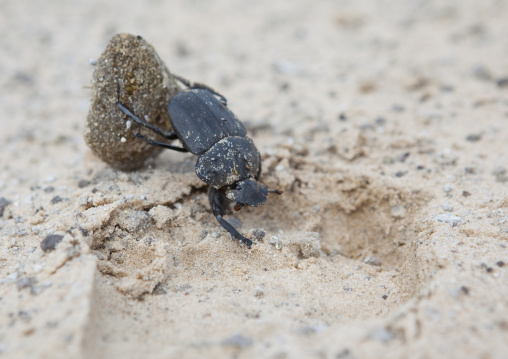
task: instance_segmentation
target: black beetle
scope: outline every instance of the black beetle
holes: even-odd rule
[[[175,79],[179,81],[188,88],[174,95],[168,105],[168,112],[174,132],[165,131],[144,121],[135,115],[121,103],[117,102],[118,108],[135,122],[170,140],[179,139],[184,147],[180,147],[149,139],[139,133],[135,134],[136,137],[152,145],[182,152],[190,152],[198,156],[196,164],[196,173],[201,180],[210,185],[209,194],[209,200],[213,213],[220,225],[230,233],[233,240],[236,238],[251,248],[252,241],[242,235],[229,223],[223,218],[228,208],[228,200],[236,202],[234,209],[239,210],[245,205],[256,207],[266,202],[268,193],[282,194],[282,191],[276,190],[269,191],[265,185],[257,181],[261,173],[261,160],[259,152],[250,138],[246,137],[246,129],[236,116],[228,109],[226,98],[211,88],[203,84],[191,82],[179,76],[173,75]]]

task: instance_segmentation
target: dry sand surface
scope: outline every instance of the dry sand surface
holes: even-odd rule
[[[0,118],[0,358],[506,358],[508,350],[508,2],[503,0],[241,1],[226,0],[136,1],[26,1],[4,0],[0,2]],[[91,82],[94,64],[113,35],[123,32],[140,35],[152,44],[171,72],[211,85],[228,98],[230,108],[239,116],[262,154],[263,183],[286,192],[258,208],[246,208],[226,218],[257,244],[250,250],[232,239],[211,214],[206,185],[195,176],[193,155],[165,151],[130,173],[116,170],[93,155],[83,136],[92,93]],[[40,242],[49,235],[61,235],[55,250],[42,251]]]

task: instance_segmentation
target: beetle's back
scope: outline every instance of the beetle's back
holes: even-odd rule
[[[201,89],[191,89],[179,92],[173,97],[168,106],[168,112],[170,116],[173,127],[179,138],[187,149],[195,155],[199,155],[205,152],[214,144],[225,137],[233,136],[246,137],[246,130],[243,125],[229,109],[225,106],[212,94],[209,91]]]

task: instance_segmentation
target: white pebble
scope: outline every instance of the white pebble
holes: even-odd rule
[[[444,211],[449,211],[449,212],[453,211],[453,207],[449,204],[444,204],[442,207]]]

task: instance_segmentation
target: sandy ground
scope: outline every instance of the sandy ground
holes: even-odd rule
[[[508,148],[508,1],[465,0],[447,1],[227,1],[5,1],[0,2],[0,108],[2,128],[0,135],[0,356],[7,358],[425,358],[504,358],[508,349]],[[264,207],[243,210],[228,218],[257,244],[250,250],[232,241],[210,213],[206,186],[195,176],[193,155],[166,151],[137,171],[116,171],[93,155],[82,137],[90,102],[93,65],[114,33],[139,34],[152,44],[172,72],[211,85],[228,97],[230,108],[243,120],[263,157],[263,182],[286,193],[271,197]],[[40,242],[51,233],[64,237],[55,250],[43,252]]]

